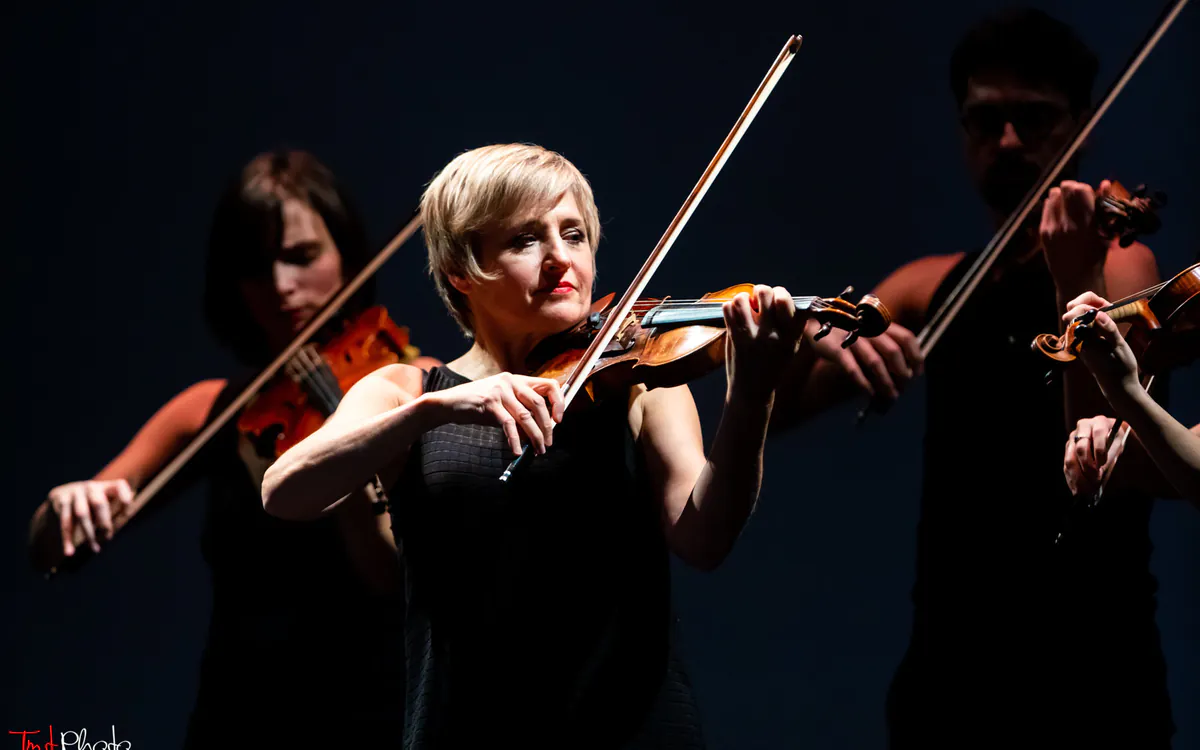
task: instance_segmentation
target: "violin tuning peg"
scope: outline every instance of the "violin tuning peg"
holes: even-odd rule
[[[842,343],[842,348],[849,348],[859,337],[859,332],[856,330],[849,332],[844,339]]]
[[[818,341],[827,335],[831,332],[833,327],[832,323],[826,322],[822,324],[820,329],[814,336],[814,340]]]
[[[852,285],[846,287],[841,293],[838,297],[844,298],[848,298],[852,295],[854,291],[854,287]]]

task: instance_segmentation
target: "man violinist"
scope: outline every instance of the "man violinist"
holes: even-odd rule
[[[793,369],[799,387],[776,405],[775,428],[795,425],[837,400],[866,391],[878,404],[893,401],[916,374],[928,373],[927,427],[910,645],[889,691],[887,714],[892,748],[1080,746],[1091,738],[1113,747],[1168,747],[1173,732],[1163,659],[1154,617],[1155,583],[1149,571],[1149,497],[1130,493],[1112,502],[1098,527],[1064,545],[1053,544],[1071,496],[1062,476],[1062,443],[1077,420],[1112,411],[1088,373],[1077,367],[1052,386],[1045,383],[1046,366],[1029,351],[1035,334],[1059,331],[1066,302],[1089,290],[1111,300],[1150,286],[1159,280],[1154,255],[1141,243],[1124,248],[1103,238],[1097,228],[1096,201],[1110,186],[1077,183],[1073,163],[1008,247],[925,362],[913,332],[927,324],[979,253],[923,257],[894,270],[874,291],[894,314],[889,333],[842,350],[835,335],[814,343],[820,357],[815,365],[796,360]],[[969,171],[998,229],[1088,116],[1098,60],[1067,26],[1037,10],[1017,10],[994,17],[970,30],[951,55],[949,80],[961,114],[961,133]]]

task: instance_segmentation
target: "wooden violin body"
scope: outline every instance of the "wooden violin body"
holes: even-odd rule
[[[374,306],[347,323],[344,329],[319,348],[310,345],[299,350],[268,386],[258,393],[242,412],[237,422],[239,432],[250,439],[259,455],[272,460],[318,429],[336,408],[343,394],[355,383],[368,374],[388,364],[412,362],[420,352],[409,343],[408,329],[394,324],[383,306]]]
[[[739,284],[695,300],[639,299],[587,378],[585,390],[594,399],[638,382],[652,388],[678,386],[700,377],[719,367],[725,360],[725,326],[722,305],[742,292],[753,294],[754,284]],[[604,323],[614,296],[610,294],[595,303],[587,320],[575,328],[544,341],[531,354],[528,361],[531,374],[564,382],[574,370],[595,334]],[[890,326],[890,315],[879,299],[867,294],[857,305],[842,298],[793,297],[798,313],[813,316],[823,324],[821,336],[836,328],[849,331],[848,341],[858,336],[877,337]]]
[[[1144,374],[1152,375],[1186,364],[1196,358],[1200,338],[1200,263],[1183,271],[1165,283],[1103,309],[1117,324],[1129,322],[1132,326],[1126,336]],[[1068,364],[1076,359],[1095,316],[1094,310],[1069,322],[1063,335],[1041,334],[1035,338],[1031,347],[1054,361]]]

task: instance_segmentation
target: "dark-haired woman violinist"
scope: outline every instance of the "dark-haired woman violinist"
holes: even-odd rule
[[[382,518],[373,513],[366,493],[355,493],[334,513],[316,523],[287,522],[264,513],[258,483],[274,455],[263,456],[229,423],[148,506],[151,511],[196,479],[207,478],[211,491],[200,545],[212,575],[212,614],[196,700],[188,728],[188,748],[221,747],[234,737],[245,746],[316,747],[357,740],[380,747],[398,740],[402,726],[403,694],[394,687],[395,673],[402,669],[401,646],[364,637],[401,618],[400,573]],[[371,259],[363,223],[347,194],[331,172],[309,153],[281,150],[256,157],[242,171],[219,200],[210,235],[204,303],[205,316],[215,334],[245,365],[261,368],[281,352],[334,294]],[[57,545],[68,559],[78,553],[71,539],[82,528],[87,544],[96,552],[113,538],[113,517],[130,504],[135,494],[250,383],[213,379],[191,385],[159,409],[113,460],[91,479],[66,483],[51,489],[32,519],[32,546]],[[374,289],[369,280],[340,312],[331,327],[369,306]],[[427,368],[437,362],[422,357],[413,363]]]

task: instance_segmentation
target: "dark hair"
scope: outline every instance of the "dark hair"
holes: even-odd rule
[[[1077,116],[1091,105],[1092,89],[1098,68],[1098,59],[1069,26],[1036,9],[1020,8],[1004,11],[976,25],[961,40],[952,54],[950,64],[950,83],[960,109],[966,97],[968,79],[973,75],[990,71],[1005,71],[1032,85],[1050,85],[1068,98],[1073,115]]]
[[[293,150],[278,150],[257,156],[232,180],[218,202],[210,233],[204,294],[204,317],[217,339],[246,364],[265,365],[270,357],[265,337],[249,311],[238,286],[241,280],[270,273],[264,248],[278,247],[282,241],[282,204],[288,197],[302,200],[321,216],[339,252],[344,283],[358,274],[371,258],[364,223],[345,190],[330,171],[309,153]],[[352,315],[373,304],[375,285],[371,277],[344,306],[341,314]]]

